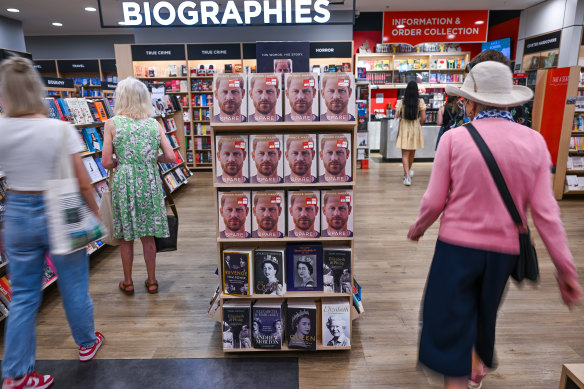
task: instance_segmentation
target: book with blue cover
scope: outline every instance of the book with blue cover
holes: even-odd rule
[[[281,349],[284,334],[283,299],[275,300],[259,300],[252,306],[252,336],[254,348],[263,349]]]
[[[103,167],[102,163],[102,159],[103,158],[99,157],[94,158],[94,159],[99,170],[103,177],[105,177],[107,176],[107,172],[105,168]]]
[[[61,109],[61,111],[64,117],[64,120],[69,121],[73,120],[72,119],[72,117],[67,105],[64,100],[63,98],[59,98],[55,99],[57,103]]]
[[[322,251],[323,253],[322,244],[288,244],[286,250],[286,281],[288,291],[323,291],[323,279],[322,272],[323,266]]]
[[[96,128],[94,127],[84,127],[83,130],[83,135],[86,143],[90,151],[94,152],[97,151],[101,151],[103,146],[102,140]]]

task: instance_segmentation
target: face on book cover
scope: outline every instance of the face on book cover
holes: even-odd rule
[[[254,105],[257,114],[265,116],[275,116],[277,103],[280,95],[280,89],[278,85],[266,85],[266,78],[255,78],[257,79],[252,79],[250,87],[250,97]]]
[[[323,212],[328,226],[329,236],[338,236],[348,232],[348,221],[352,211],[352,208],[350,204],[345,202],[341,202],[341,196],[337,195],[331,195],[329,196],[325,196],[323,207]]]
[[[289,211],[294,223],[295,229],[305,232],[310,232],[314,231],[314,226],[317,214],[318,214],[318,205],[306,205],[306,197],[302,196],[295,196],[293,195],[290,206]]]
[[[227,117],[237,116],[242,115],[240,111],[245,90],[241,87],[229,87],[229,79],[225,78],[219,81],[215,92],[215,96],[219,105],[220,113],[219,112],[220,117],[226,116]]]
[[[236,196],[227,196],[224,200],[224,202],[220,210],[226,228],[225,231],[226,235],[233,233],[245,233],[245,224],[249,211],[248,206],[239,204]]]
[[[316,97],[316,88],[313,86],[305,86],[304,81],[302,77],[291,77],[290,81],[285,92],[290,105],[292,116],[296,115],[309,116],[312,121],[312,111],[314,98]]]
[[[339,138],[337,139],[331,139],[324,142],[319,153],[325,169],[325,178],[328,176],[344,178],[346,176],[345,171],[346,164],[350,154],[349,148],[337,147],[338,140],[348,141],[346,138]]]
[[[247,154],[245,150],[237,148],[234,140],[222,142],[220,148],[217,152],[217,156],[223,172],[223,176],[227,176],[233,178],[242,178],[242,170]]]
[[[253,213],[256,218],[258,227],[258,233],[278,233],[278,224],[279,218],[282,212],[281,204],[271,204],[271,195],[255,195],[258,197],[257,204],[254,205]]]
[[[252,157],[257,170],[258,177],[265,178],[271,178],[278,179],[278,165],[282,155],[280,148],[270,148],[270,140],[260,141],[254,142],[253,146]]]
[[[295,140],[290,142],[288,147],[285,152],[286,158],[293,176],[302,177],[311,177],[311,168],[315,153],[314,149],[305,149],[303,145],[304,141],[312,141],[314,140],[308,137],[304,140]]]
[[[348,116],[348,104],[353,90],[348,86],[338,86],[338,78],[334,77],[330,77],[325,79],[321,92],[324,99],[327,110],[326,114],[331,115],[342,116],[340,115]]]

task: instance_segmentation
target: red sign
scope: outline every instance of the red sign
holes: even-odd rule
[[[547,144],[552,159],[552,163],[555,167],[557,161],[565,104],[567,96],[568,82],[570,67],[548,70],[545,91],[541,121],[540,132]]]
[[[414,46],[421,43],[438,42],[487,42],[488,20],[489,10],[470,10],[466,11],[430,11],[384,12],[383,31],[383,43],[404,43]]]
[[[513,73],[513,78],[525,78],[527,76],[526,73]]]
[[[351,195],[343,195],[340,197],[340,201],[343,203],[351,203]]]
[[[277,84],[277,79],[275,78],[266,78],[265,81],[267,86],[276,86]]]

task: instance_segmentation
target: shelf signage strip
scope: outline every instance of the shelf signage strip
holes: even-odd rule
[[[131,48],[133,61],[159,61],[176,60],[180,61],[185,60],[185,48],[183,44],[176,44],[172,45],[132,45]]]
[[[524,55],[529,54],[546,51],[550,50],[559,49],[560,45],[561,34],[561,30],[547,34],[538,36],[533,38],[525,39]]]

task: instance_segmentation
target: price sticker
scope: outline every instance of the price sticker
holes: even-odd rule
[[[349,87],[350,85],[350,80],[348,79],[338,79],[338,86],[341,87]]]
[[[303,149],[314,149],[314,142],[312,141],[306,141],[308,142],[303,142]]]
[[[246,149],[246,142],[244,141],[235,141],[235,148],[238,149]]]
[[[240,88],[240,80],[229,80],[228,86],[230,87],[228,88]]]
[[[306,87],[315,87],[315,80],[313,79],[304,79],[303,82],[303,86]]]
[[[343,203],[351,203],[351,195],[343,195],[340,197],[340,201]]]
[[[340,148],[348,148],[348,141],[344,140],[337,140],[337,147]]]
[[[310,198],[306,198],[306,205],[315,205],[316,207],[317,203],[317,199],[316,197],[312,197]]]
[[[271,196],[270,203],[273,204],[281,204],[281,197],[279,196],[273,196],[272,198]]]
[[[270,141],[269,144],[269,149],[280,149],[280,141]]]
[[[246,205],[246,206],[248,205],[248,201],[247,197],[238,197],[237,202],[238,205]]]
[[[267,86],[276,86],[277,84],[277,78],[266,78],[265,81]]]

